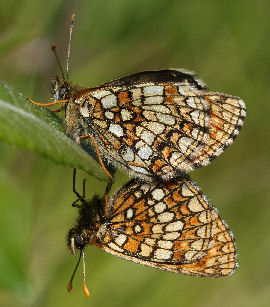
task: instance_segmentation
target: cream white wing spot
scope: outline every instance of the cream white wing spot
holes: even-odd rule
[[[137,107],[141,107],[142,103],[142,101],[140,100],[132,100],[132,105]]]
[[[196,256],[198,252],[196,251],[189,251],[185,253],[185,256],[186,260],[191,261],[193,260],[194,256],[196,260],[197,257],[195,257]]]
[[[192,241],[191,248],[199,251],[202,250],[204,242],[202,239],[198,239],[200,240],[197,240],[193,242]]]
[[[134,88],[130,90],[130,91],[132,95],[132,100],[135,101],[139,101],[141,98],[142,93],[141,88]]]
[[[148,145],[144,145],[146,146],[141,147],[138,152],[138,154],[142,160],[148,160],[151,155],[152,155],[153,151]]]
[[[133,165],[128,166],[131,168],[129,169],[132,169],[135,173],[139,173],[147,175],[149,174],[148,170],[144,168],[135,166]]]
[[[166,127],[162,124],[157,122],[150,122],[147,124],[147,128],[156,134],[160,134],[163,133],[163,132],[165,128]]]
[[[131,219],[134,215],[134,209],[130,208],[126,211],[126,217],[127,219]]]
[[[231,138],[227,140],[225,144],[225,146],[228,146],[233,143],[233,139]]]
[[[123,234],[120,234],[115,240],[116,244],[120,246],[122,246],[127,240],[127,236]]]
[[[113,119],[114,117],[114,113],[109,111],[106,111],[105,113],[105,117],[109,119]]]
[[[142,196],[142,195],[141,191],[135,191],[135,193],[134,194],[136,198],[141,198]]]
[[[121,117],[123,121],[126,121],[131,120],[132,116],[132,112],[126,109],[122,109],[121,112]]]
[[[146,244],[153,247],[155,245],[156,241],[155,239],[150,238],[146,238],[145,241]]]
[[[193,212],[199,212],[204,210],[204,209],[199,201],[197,197],[194,197],[191,199],[190,200],[187,206],[188,206],[189,210]]]
[[[167,107],[163,105],[152,105],[151,107],[151,111],[152,110],[156,112],[168,114],[171,113],[170,109]]]
[[[211,162],[209,158],[206,159],[201,162],[202,166],[206,166],[207,165]]]
[[[152,191],[152,195],[154,199],[159,201],[160,200],[165,196],[165,194],[163,190],[159,188],[156,188],[156,189]]]
[[[120,125],[111,123],[109,127],[109,131],[118,137],[122,137],[124,135],[123,133],[123,129]]]
[[[146,97],[144,103],[147,104],[151,105],[155,104],[159,104],[163,103],[164,99],[162,96],[155,96],[151,97]]]
[[[185,87],[179,86],[178,89],[179,93],[184,96],[187,96],[185,91],[184,88]]]
[[[196,232],[196,233],[199,237],[204,238],[206,237],[207,231],[206,226],[203,226],[199,228]]]
[[[124,151],[124,153],[122,153],[122,157],[125,161],[129,162],[134,161],[135,156],[134,153],[130,147],[126,147]]]
[[[198,97],[195,99],[198,99],[202,105],[204,110],[209,110],[210,109],[210,105],[208,101],[205,99],[201,99],[203,98],[199,99]]]
[[[173,116],[165,114],[159,113],[157,113],[157,119],[161,122],[167,125],[174,125],[175,123],[175,118]]]
[[[181,235],[181,233],[179,232],[170,232],[166,233],[164,236],[163,234],[163,239],[166,240],[173,240],[171,241],[178,239]]]
[[[159,214],[157,218],[158,218],[158,219],[161,223],[165,223],[169,222],[173,220],[175,214],[172,212],[165,212],[160,214]]]
[[[143,231],[142,227],[138,224],[136,225],[135,225],[134,229],[135,233],[139,233]]]
[[[115,95],[111,94],[112,95],[109,95],[101,99],[102,106],[105,108],[111,108],[117,106],[117,99]]]
[[[156,225],[152,226],[152,232],[155,234],[159,233],[163,233],[163,225],[159,224],[154,224]]]
[[[142,184],[141,187],[140,187],[143,192],[146,193],[149,191],[150,187],[150,185],[148,184]]]
[[[181,221],[177,221],[175,222],[170,223],[165,227],[165,231],[168,232],[174,232],[181,231],[183,229],[184,225],[185,224]]]
[[[173,245],[173,242],[169,241],[159,240],[157,242],[159,247],[163,249],[172,249]]]
[[[139,254],[144,257],[149,257],[153,250],[153,248],[148,245],[144,244],[141,244],[140,246],[141,250]]]
[[[198,218],[201,223],[205,223],[209,222],[209,217],[208,219],[207,212],[206,211],[202,211],[198,217]]]
[[[156,116],[155,112],[147,110],[144,110],[142,114],[148,122],[151,122],[156,120]]]
[[[194,139],[197,139],[198,138],[199,130],[198,128],[193,128],[191,131],[191,133]]]
[[[164,87],[162,86],[158,86],[154,85],[152,86],[145,86],[143,89],[145,97],[146,96],[152,96],[163,95],[163,91]]]
[[[178,143],[179,146],[181,151],[185,153],[190,145],[193,143],[193,139],[192,139],[188,137],[181,137]]]
[[[154,209],[156,213],[162,213],[167,207],[167,206],[164,202],[161,202],[157,203],[155,206],[154,204]]]
[[[243,120],[241,119],[239,119],[237,124],[241,126],[243,125]],[[239,133],[239,132],[238,131],[238,133]]]
[[[188,105],[193,108],[196,109],[197,107],[196,103],[195,102],[194,97],[189,97],[186,101],[187,105]]]
[[[151,132],[146,130],[141,133],[141,138],[143,141],[149,145],[153,145],[152,144],[155,138],[155,135]]]
[[[225,235],[224,237],[224,233],[220,233],[217,238],[218,241],[222,242],[226,242],[227,241]]]
[[[192,112],[191,111],[190,115],[196,124],[199,124],[200,122],[199,118],[200,114],[201,113],[197,110],[196,110]]]
[[[167,260],[171,258],[172,256],[172,251],[164,249],[159,248],[159,249],[156,250],[154,254],[154,256],[156,259],[163,260]]]
[[[89,117],[89,111],[88,106],[85,102],[84,106],[80,107],[80,112],[83,117]]]
[[[111,92],[109,91],[103,90],[105,91],[100,91],[92,92],[91,95],[96,98],[98,99],[102,99],[100,98],[107,96],[111,94]]]
[[[183,184],[182,189],[182,194],[185,198],[186,197],[194,196],[194,194],[189,188],[187,184]]]

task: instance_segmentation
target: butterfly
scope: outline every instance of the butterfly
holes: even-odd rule
[[[103,198],[95,196],[90,201],[86,201],[84,196],[79,196],[80,205],[75,204],[79,209],[79,216],[76,224],[68,233],[67,239],[69,248],[74,255],[78,249],[82,253],[87,245],[93,245],[113,255],[144,265],[175,273],[207,277],[220,277],[232,274],[237,266],[237,255],[233,235],[227,225],[222,219],[215,208],[210,205],[206,197],[194,182],[184,177],[166,181],[141,182],[133,179],[129,182],[110,198],[108,202]]]
[[[209,91],[203,82],[192,72],[182,69],[173,69],[141,72],[94,87],[85,88],[72,84],[68,79],[68,64],[70,52],[70,44],[75,15],[72,15],[70,23],[70,34],[67,63],[67,72],[65,76],[56,53],[56,44],[51,45],[63,77],[61,82],[58,77],[52,83],[53,102],[47,103],[38,103],[28,98],[31,103],[41,106],[48,106],[56,104],[63,104],[65,113],[65,123],[66,131],[79,145],[83,139],[91,138],[93,142],[100,162],[105,172],[112,178],[103,163],[103,159],[116,166],[126,170],[132,175],[150,181],[159,178],[163,180],[168,180],[202,166],[207,165],[230,145],[238,134],[242,126],[246,114],[244,102],[238,97],[216,92]]]
[[[55,79],[53,89],[55,103],[61,102],[65,104],[65,121],[66,131],[78,144],[83,139],[90,137],[94,140],[102,158],[127,171],[132,175],[148,181],[158,177],[165,181],[202,166],[207,165],[230,145],[238,134],[242,126],[245,115],[245,104],[240,98],[226,94],[208,91],[203,82],[196,77],[194,73],[183,70],[172,70],[148,71],[138,73],[91,88],[81,88],[73,85],[67,80],[62,81]]]

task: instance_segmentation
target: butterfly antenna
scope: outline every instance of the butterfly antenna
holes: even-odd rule
[[[85,280],[85,265],[84,254],[83,250],[81,250],[83,265],[83,287],[84,295],[85,293],[86,297],[89,297],[90,293],[89,295],[89,291],[86,285]]]
[[[74,13],[71,17],[70,21],[69,34],[69,39],[68,50],[67,59],[66,74],[66,78],[68,81],[68,77],[69,63],[70,54],[71,46],[71,41],[73,28],[74,24],[75,15]]]
[[[80,262],[82,254],[82,250],[80,253],[79,259],[75,268],[72,275],[70,280],[68,284],[67,290],[69,291],[67,292],[71,292],[72,288],[72,284],[73,280],[74,277]]]
[[[39,103],[35,101],[34,102],[31,98],[27,97],[27,98],[29,101],[30,102],[33,104],[37,105],[38,106],[49,106],[59,104],[64,104],[68,102],[69,100],[67,99],[55,101],[47,103]]]
[[[52,50],[56,58],[57,63],[60,69],[62,77],[63,77],[63,78],[64,83],[66,79],[64,73],[60,62],[56,51],[56,45],[54,42],[52,45]]]

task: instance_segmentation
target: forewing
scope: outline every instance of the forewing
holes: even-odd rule
[[[181,178],[167,183],[162,182],[156,183],[144,183],[132,181],[118,192],[115,198],[110,201],[108,209],[107,233],[103,240],[104,249],[113,253],[117,253],[121,256],[125,255],[141,261],[146,261],[149,263],[158,263],[175,264],[190,263],[203,257],[211,246],[212,236],[213,209],[208,203],[204,196],[195,185],[188,179]]]
[[[107,252],[125,259],[148,266],[183,274],[203,276],[222,276],[231,274],[236,268],[236,250],[231,232],[224,221],[220,217],[215,209],[209,204],[204,195],[195,184],[188,179],[180,178],[169,182],[153,183],[149,184],[132,181],[122,188],[110,202],[107,213],[109,217],[101,228],[102,236],[95,244]]]
[[[158,72],[143,72],[104,84],[99,88],[91,91],[83,96],[87,95],[96,100],[95,108],[91,112],[84,106],[81,112],[84,116],[85,126],[91,126],[91,133],[95,134],[97,140],[103,153],[108,159],[116,162],[139,176],[146,177],[153,177],[158,176],[167,179],[210,163],[216,157],[222,153],[233,141],[238,134],[242,126],[245,115],[245,104],[240,98],[220,93],[208,92],[202,82],[193,75],[175,70],[167,70]]]

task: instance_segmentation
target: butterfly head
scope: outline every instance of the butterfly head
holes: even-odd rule
[[[80,250],[80,255],[76,266],[74,270],[70,280],[68,284],[68,291],[71,292],[72,288],[72,282],[80,262],[80,261],[82,257],[83,267],[83,290],[86,296],[89,297],[89,291],[87,288],[85,281],[85,266],[84,253],[84,249],[86,242],[86,241],[82,236],[78,234],[78,230],[73,228],[69,231],[68,236],[68,245],[72,253],[75,255],[77,250]]]
[[[68,245],[68,246],[70,250],[73,255],[76,255],[76,251],[79,250],[83,250],[87,242],[86,241],[81,234],[79,234],[78,230],[74,228],[72,228],[69,232],[67,237]]]
[[[65,99],[69,99],[71,95],[72,89],[71,84],[68,80],[60,81],[58,76],[51,82],[51,91],[53,96],[53,100],[56,101]]]

